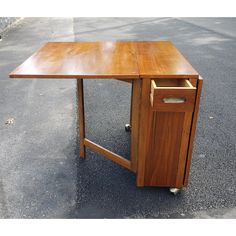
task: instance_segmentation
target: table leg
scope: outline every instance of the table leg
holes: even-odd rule
[[[132,84],[131,105],[131,124],[132,128],[131,137],[131,170],[135,172],[137,171],[138,152],[139,132],[139,127],[140,107],[141,83],[139,79],[136,80],[133,80]]]
[[[84,98],[83,83],[83,79],[77,79],[77,96],[78,108],[77,119],[78,117],[79,135],[80,153],[80,157],[85,157],[86,152],[84,143],[85,135],[85,130],[84,105]]]
[[[129,124],[127,124],[125,125],[125,129],[127,132],[131,132],[132,124],[132,116],[133,102],[133,86],[134,88],[133,84],[133,80],[131,80],[131,92],[130,107],[130,119]]]
[[[141,89],[140,110],[139,133],[138,158],[138,163],[136,180],[136,184],[139,188],[140,187],[144,186],[145,163],[146,155],[147,155],[147,151],[146,147],[149,141],[148,139],[148,135],[150,127],[149,123],[150,123],[149,117],[150,105],[150,88],[151,80],[147,78],[141,80],[142,82]]]
[[[131,98],[130,111],[130,125],[132,128],[132,112],[133,98],[133,90],[134,86],[133,85],[133,80],[131,86],[132,86],[131,89]]]

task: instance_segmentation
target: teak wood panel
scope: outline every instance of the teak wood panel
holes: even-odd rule
[[[192,158],[192,154],[194,141],[196,128],[197,124],[198,113],[199,111],[200,101],[202,89],[203,83],[203,79],[200,75],[198,82],[197,80],[197,93],[196,97],[195,106],[192,123],[190,137],[188,153],[188,157],[186,165],[184,182],[184,186],[187,186],[189,178],[190,167]]]
[[[90,78],[119,78],[134,79],[139,77],[134,46],[132,42],[116,42],[109,41],[105,42],[51,42],[47,43],[23,63],[12,72],[10,74],[10,78]]]
[[[198,78],[198,74],[192,66],[170,41],[144,41],[142,42],[135,42],[137,51],[137,58],[139,70],[140,77],[145,78],[147,77],[151,78]]]
[[[150,186],[162,186],[183,187],[184,171],[186,162],[190,129],[192,117],[192,112],[167,112],[153,111],[152,114],[152,127],[150,135],[149,142],[147,150],[148,154],[145,163],[145,185]]]
[[[51,42],[47,43],[8,75],[12,78],[79,78],[105,78],[128,79],[133,79],[150,77],[157,78],[197,78],[198,74],[189,63],[170,41],[146,41],[142,42],[126,41],[103,41],[99,42]]]

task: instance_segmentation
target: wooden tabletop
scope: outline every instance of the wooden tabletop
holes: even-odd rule
[[[198,73],[194,69],[170,41],[144,41],[128,42],[124,41],[116,42],[108,41],[106,42],[51,42],[47,43],[13,71],[8,75],[12,78],[106,78],[133,79],[150,77],[157,78],[165,78],[169,77],[184,78],[191,78],[198,77]]]
[[[173,77],[180,78],[198,78],[198,73],[170,41],[145,41],[143,42],[136,42],[136,51],[137,57],[140,76],[143,78],[148,77],[155,78],[175,78]]]
[[[22,64],[9,74],[11,78],[139,78],[134,46],[131,42],[54,42],[49,42],[42,47]]]

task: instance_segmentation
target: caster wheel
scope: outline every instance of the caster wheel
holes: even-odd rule
[[[170,188],[169,190],[173,195],[177,195],[181,190],[182,189],[176,188]]]
[[[81,162],[85,160],[87,158],[85,157],[81,157],[80,155],[79,160],[80,162],[81,160]]]
[[[126,132],[130,132],[131,130],[131,125],[130,124],[126,124],[125,126],[125,130]]]

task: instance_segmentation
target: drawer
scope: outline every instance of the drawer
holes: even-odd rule
[[[152,108],[152,109],[160,111],[165,111],[182,112],[189,111],[189,112],[193,111],[195,102],[196,91],[196,87],[195,87],[191,84],[189,80],[185,79],[168,79],[164,78],[166,79],[156,79],[151,81],[151,87],[150,100]]]

